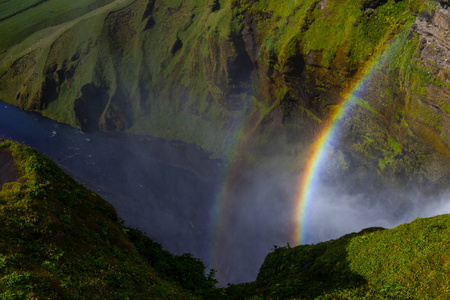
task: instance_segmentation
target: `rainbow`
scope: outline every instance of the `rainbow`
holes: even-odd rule
[[[298,191],[298,196],[295,202],[294,214],[295,226],[292,238],[293,244],[303,244],[306,239],[306,235],[308,231],[308,206],[313,200],[312,194],[317,186],[319,178],[318,174],[321,169],[321,165],[337,129],[338,121],[346,115],[346,110],[355,103],[358,97],[356,95],[364,89],[372,80],[374,72],[381,61],[388,61],[393,55],[398,53],[398,50],[401,45],[401,38],[397,38],[379,55],[364,67],[360,71],[356,78],[360,78],[348,91],[343,93],[341,103],[332,112],[329,120],[322,125],[315,141],[311,146],[300,179]]]
[[[307,219],[308,203],[312,201],[312,195],[318,183],[318,174],[321,168],[321,164],[333,137],[339,120],[345,116],[345,112],[357,99],[357,93],[363,90],[366,85],[370,83],[377,66],[383,61],[387,61],[395,54],[401,45],[401,38],[393,42],[379,55],[363,68],[355,77],[359,79],[347,93],[343,93],[342,97],[343,101],[334,109],[328,121],[323,122],[314,144],[310,147],[307,162],[303,169],[298,187],[298,195],[294,201],[294,229],[290,241],[292,245],[304,243],[308,223]],[[222,265],[223,253],[229,250],[228,240],[229,232],[233,217],[233,208],[236,204],[233,195],[234,185],[239,183],[233,181],[239,171],[239,162],[237,154],[245,152],[246,142],[246,136],[252,134],[251,129],[252,109],[250,101],[246,105],[245,112],[237,119],[231,130],[228,138],[230,142],[226,151],[230,157],[230,161],[225,167],[213,207],[210,212],[210,217],[212,224],[210,232],[209,259],[209,264],[216,268]]]
[[[227,239],[229,223],[234,205],[233,198],[230,194],[233,190],[234,183],[232,179],[236,177],[235,173],[240,171],[239,166],[236,160],[237,156],[245,145],[242,141],[245,141],[246,130],[251,113],[251,99],[249,98],[245,104],[245,108],[242,115],[237,118],[234,122],[228,137],[229,142],[224,152],[229,155],[229,161],[223,172],[222,177],[213,207],[210,213],[210,217],[212,221],[212,227],[210,233],[209,262],[212,266],[217,267],[221,265],[222,255],[222,251],[228,251]]]

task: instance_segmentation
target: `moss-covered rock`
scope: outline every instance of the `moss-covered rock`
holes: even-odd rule
[[[194,144],[216,155],[234,160],[235,141],[239,135],[246,153],[241,159],[244,165],[264,162],[271,149],[276,149],[278,157],[284,157],[291,169],[300,169],[309,145],[346,95],[364,76],[369,66],[378,62],[384,51],[393,43],[398,43],[397,50],[378,72],[379,84],[373,82],[356,108],[349,110],[345,128],[341,134],[346,142],[335,146],[355,165],[363,165],[386,181],[421,182],[425,185],[445,185],[448,180],[450,105],[449,99],[448,12],[440,3],[425,0],[403,1],[375,1],[349,0],[336,2],[311,0],[286,2],[238,0],[228,1],[183,1],[134,0],[100,1],[86,0],[87,11],[60,8],[39,16],[41,5],[15,9],[0,25],[0,30],[5,30],[15,19],[17,27],[13,30],[28,33],[0,43],[0,99],[28,110],[37,110],[45,115],[85,130],[115,130],[179,140]],[[55,20],[52,27],[38,19],[46,17]],[[35,23],[21,22],[29,14],[33,15]],[[53,0],[44,5],[55,5]]]

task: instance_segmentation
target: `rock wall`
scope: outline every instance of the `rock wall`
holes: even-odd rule
[[[301,162],[322,125],[342,102],[343,95],[360,80],[366,67],[375,61],[394,39],[399,39],[403,53],[377,70],[378,84],[367,90],[344,123],[332,169],[359,180],[367,173],[379,173],[381,181],[392,182],[394,177],[407,185],[416,182],[446,185],[449,177],[450,106],[448,53],[449,49],[449,10],[444,7],[448,4],[423,1],[358,1],[358,6],[349,0],[338,4],[325,1],[305,1],[282,6],[277,1],[265,2],[237,0],[229,1],[200,1],[118,0],[107,6],[101,7],[84,16],[34,34],[0,53],[0,99],[86,130],[124,131],[133,134],[145,134],[192,143],[218,156],[235,159],[232,149],[239,132],[244,156],[240,158],[245,165],[263,163],[275,153],[294,172],[303,167]]]

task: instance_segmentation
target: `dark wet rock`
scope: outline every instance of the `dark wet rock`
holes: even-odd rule
[[[148,30],[154,27],[156,23],[153,17],[150,17],[146,23],[145,28],[144,26],[144,30]]]
[[[142,20],[146,19],[147,18],[153,13],[155,6],[155,0],[150,0],[147,5],[145,10],[142,16]]]
[[[94,131],[99,129],[99,120],[105,108],[106,104],[108,100],[108,89],[103,86],[96,86],[93,82],[85,85],[81,88],[81,92],[82,96],[74,101],[74,109],[76,121],[77,125],[80,126],[80,129],[85,132],[90,131]]]
[[[380,6],[386,3],[388,1],[386,0],[364,0],[363,6],[364,10],[371,9],[375,9]]]
[[[220,4],[219,0],[210,0],[208,4],[208,5],[210,8],[212,12],[214,12],[220,9]]]
[[[283,63],[281,72],[286,76],[293,77],[300,77],[305,69],[305,60],[303,56],[299,51],[292,56],[287,58]]]
[[[71,60],[71,61],[75,61],[79,59],[80,58],[80,54],[78,53],[76,53],[72,55]]]
[[[178,37],[172,46],[171,50],[171,54],[173,55],[175,54],[183,47],[183,43]]]

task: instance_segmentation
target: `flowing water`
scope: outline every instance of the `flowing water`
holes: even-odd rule
[[[207,267],[218,270],[217,277],[221,285],[254,280],[264,258],[274,245],[283,246],[287,243],[298,221],[293,217],[293,201],[296,197],[298,178],[290,173],[283,174],[267,168],[244,170],[238,165],[236,172],[227,172],[224,161],[210,159],[208,154],[189,144],[153,138],[96,132],[85,133],[37,114],[23,111],[0,101],[0,136],[22,142],[47,155],[81,183],[96,192],[113,205],[127,226],[139,228],[169,251],[176,254],[191,253],[202,260]],[[380,200],[381,196],[364,194],[349,195],[345,184],[330,185],[326,184],[317,189],[306,215],[309,221],[306,243],[316,243],[370,226],[390,227],[422,217],[448,212],[450,208],[447,193],[436,201],[424,201],[423,195],[401,194],[390,204]]]
[[[65,124],[59,123],[35,113],[25,112],[16,107],[0,102],[0,137],[10,138],[35,148],[51,158],[81,183],[100,195],[115,207],[119,215],[128,227],[137,227],[174,254],[191,253],[202,260],[207,267],[218,270],[217,277],[221,285],[231,282],[235,283],[254,280],[263,260],[274,244],[283,245],[288,241],[290,222],[288,205],[281,200],[290,198],[283,194],[291,190],[286,184],[286,180],[271,172],[262,171],[243,175],[239,182],[237,192],[232,195],[235,205],[226,207],[233,216],[233,222],[224,224],[225,240],[214,239],[217,232],[214,225],[221,211],[216,211],[223,182],[225,163],[220,160],[211,160],[208,154],[193,146],[184,143],[152,138],[98,132],[84,133]]]
[[[171,252],[179,254],[188,252],[208,263],[209,232],[208,228],[218,178],[220,161],[210,161],[207,154],[196,148],[182,143],[171,142],[159,139],[151,139],[96,132],[84,133],[67,125],[56,122],[35,113],[25,112],[13,106],[0,102],[0,135],[28,145],[47,155],[81,183],[98,193],[115,207],[120,217],[131,227],[136,227],[145,232]]]

